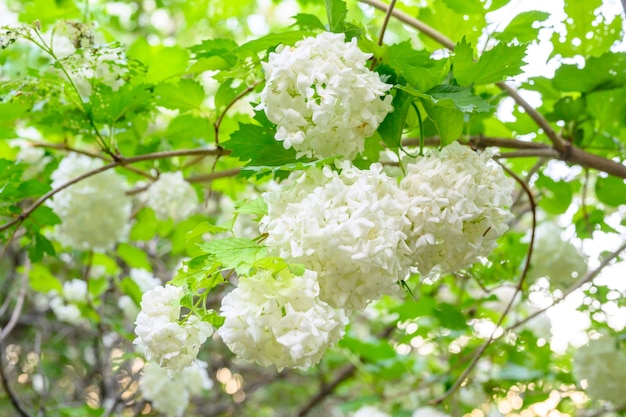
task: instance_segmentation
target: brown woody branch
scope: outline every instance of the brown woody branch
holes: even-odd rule
[[[620,178],[626,178],[626,166],[621,163],[589,153],[581,149],[574,146],[555,131],[545,117],[542,115],[513,88],[504,82],[496,83],[496,85],[514,99],[515,102],[526,111],[526,112],[544,132],[552,143],[552,148],[556,150],[559,154],[559,159],[585,167],[595,169]],[[396,9],[390,13],[399,20],[412,27],[439,43],[446,48],[452,51],[455,46],[454,42],[441,33],[422,22]],[[378,0],[358,0],[364,3],[386,12],[390,9],[385,3]]]
[[[220,147],[213,149],[206,149],[202,148],[196,149],[167,151],[163,152],[158,152],[130,157],[120,157],[115,161],[101,167],[88,172],[48,192],[38,199],[13,220],[6,223],[0,227],[0,232],[8,229],[13,226],[22,222],[27,218],[40,206],[46,201],[62,190],[72,185],[97,174],[117,167],[121,167],[132,164],[137,162],[169,158],[181,156],[208,155],[226,155],[231,152]]]

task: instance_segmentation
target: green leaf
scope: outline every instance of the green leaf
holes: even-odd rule
[[[235,206],[235,211],[240,214],[251,214],[256,215],[260,217],[266,215],[268,211],[267,203],[263,197],[258,197],[251,200],[245,200],[237,202]]]
[[[533,10],[531,11],[523,12],[515,16],[509,24],[501,31],[493,34],[494,38],[506,42],[510,42],[516,39],[520,43],[529,42],[537,39],[540,27],[537,23],[547,20],[550,16],[550,14],[546,12]]]
[[[598,89],[604,89],[619,88],[626,84],[626,52],[610,53],[605,54],[600,57],[594,57],[587,59],[584,68],[579,68],[576,64],[568,65],[562,65],[556,70],[552,83],[555,88],[561,91],[568,92],[572,91],[589,92]]]
[[[153,103],[152,86],[145,84],[135,85],[127,83],[121,86],[117,91],[113,91],[109,86],[101,83],[97,83],[94,88],[87,109],[94,121],[100,123],[114,124],[124,120],[130,119],[141,113],[146,113],[153,109],[154,105]]]
[[[79,18],[82,14],[79,8],[75,5],[74,1],[68,0],[33,0],[29,1],[25,1],[25,6],[19,16],[20,21],[30,24],[37,19],[43,26],[54,23],[60,20]]]
[[[140,268],[145,269],[151,271],[152,267],[149,259],[146,253],[142,250],[138,248],[131,245],[124,243],[120,243],[117,249],[117,253],[120,257],[129,267],[134,268]]]
[[[128,56],[138,60],[147,66],[148,70],[145,76],[145,82],[150,83],[155,83],[179,74],[183,74],[188,66],[189,52],[182,48],[175,46],[168,47],[159,45],[151,46],[144,37],[138,37],[128,51]]]
[[[235,65],[237,58],[231,52],[238,48],[238,44],[234,41],[230,39],[217,38],[215,39],[205,40],[201,43],[190,48],[191,52],[193,52],[196,59],[204,58],[221,57],[229,66]]]
[[[341,0],[325,0],[326,12],[329,24],[329,28],[331,32],[339,33],[343,31],[345,26],[345,21],[347,14],[347,7],[345,1]]]
[[[521,73],[521,67],[525,64],[523,59],[526,55],[526,45],[508,45],[504,43],[500,43],[482,55],[477,62],[474,62],[474,51],[471,45],[463,38],[456,46],[454,50],[454,54],[451,58],[453,66],[453,72],[457,82],[461,85],[467,85],[471,84],[480,85],[495,83],[502,81],[507,77],[516,75]]]
[[[208,233],[213,234],[224,233],[229,231],[229,229],[212,224],[208,222],[201,222],[192,230],[186,233],[186,239],[190,240]]]
[[[252,239],[234,238],[217,239],[207,242],[199,244],[200,248],[209,254],[214,255],[215,259],[228,269],[233,268],[239,273],[247,273],[256,260],[262,257],[265,251],[265,247],[259,245]]]
[[[443,82],[444,78],[449,70],[447,60],[435,60],[431,58],[431,53],[425,50],[418,51],[413,48],[411,42],[407,40],[390,46],[386,50],[382,58],[382,62],[392,68],[397,75],[403,78],[395,83],[407,84],[411,87],[424,91],[429,89]]]
[[[376,363],[386,359],[392,359],[396,357],[396,353],[387,340],[373,340],[368,343],[346,335],[339,343],[340,346],[348,349],[352,352],[360,357],[363,361],[367,362]]]
[[[626,119],[624,116],[626,113],[626,87],[620,89],[608,90],[592,92],[586,95],[587,112],[595,118],[598,129],[604,129],[614,124],[616,128],[619,123],[623,124]]]
[[[141,290],[134,280],[133,281],[130,277],[126,277],[119,282],[119,287],[122,292],[126,295],[130,296],[133,300],[138,307],[141,302],[142,298],[142,294]]]
[[[470,87],[462,87],[451,85],[438,85],[425,92],[436,100],[443,100],[448,99],[453,102],[457,109],[465,113],[478,112],[486,112],[491,110],[489,103],[482,98],[473,94]]]
[[[266,127],[255,124],[241,123],[237,131],[233,132],[229,140],[223,142],[223,146],[228,149],[232,150],[232,156],[242,161],[248,161],[246,166],[278,166],[294,162],[297,159],[295,150],[291,149],[285,149],[282,143],[274,139],[274,132]]]
[[[553,112],[546,115],[547,119],[551,121],[560,121],[560,120],[568,122],[577,120],[585,114],[585,101],[582,97],[574,98],[567,96],[558,100],[554,105]]]
[[[415,301],[408,299],[397,307],[392,310],[393,313],[398,313],[398,321],[403,321],[417,318],[418,317],[431,316],[436,306],[436,301],[429,297],[421,296],[418,301]]]
[[[541,175],[535,184],[541,191],[541,196],[538,205],[547,212],[553,214],[564,214],[572,202],[573,194],[570,184],[564,181],[555,181],[547,176]]]
[[[150,209],[142,209],[135,217],[136,220],[131,229],[130,234],[130,239],[134,241],[147,241],[152,239],[155,235],[157,231],[157,220],[154,211]]]
[[[462,112],[456,109],[456,107],[451,100],[439,101],[435,104],[427,100],[421,100],[422,103],[429,117],[434,124],[441,142],[442,146],[452,143],[460,137],[463,131],[464,123],[464,117]]]
[[[155,95],[157,99],[156,104],[171,109],[178,109],[182,111],[194,110],[200,108],[205,97],[205,91],[201,84],[196,81],[189,79],[182,79],[176,83],[162,83],[156,86],[155,91]]]
[[[610,206],[618,206],[626,203],[626,185],[623,179],[611,176],[606,177],[597,177],[595,185],[595,190],[596,196],[600,202]]]
[[[443,0],[444,3],[451,9],[460,14],[484,14],[486,10],[485,11],[484,3],[479,0]]]
[[[33,263],[38,262],[43,259],[44,255],[47,254],[51,256],[56,256],[56,252],[52,243],[45,237],[39,233],[36,232],[34,235],[35,240],[33,245],[29,249],[29,258]]]
[[[109,279],[106,277],[101,277],[97,278],[91,278],[87,281],[88,287],[88,291],[93,299],[98,299],[101,295],[105,293],[109,287]]]
[[[602,4],[602,0],[589,0],[585,1],[565,0],[565,12],[568,16],[564,22],[566,30],[565,36],[559,31],[555,31],[551,40],[554,47],[551,57],[558,55],[565,57],[580,55],[585,57],[594,56],[599,56],[609,51],[610,47],[618,41],[623,40],[622,19],[620,15],[616,16],[609,22],[602,13],[595,12]]]
[[[450,329],[456,330],[460,330],[465,329],[469,327],[465,317],[459,309],[455,306],[450,304],[444,303],[439,303],[434,311],[434,316],[439,322],[443,327]]]
[[[320,30],[324,31],[327,29],[317,16],[310,14],[303,13],[299,13],[292,17],[296,22],[291,26],[296,26],[303,30]]]
[[[314,36],[315,34],[309,31],[299,30],[301,31],[290,31],[278,33],[272,33],[246,43],[242,45],[233,52],[237,55],[246,56],[255,55],[260,52],[277,46],[282,44],[283,45],[290,46],[308,36]]]
[[[60,294],[62,291],[63,286],[59,279],[54,276],[46,267],[36,263],[31,266],[29,273],[29,286],[35,291],[45,294],[53,290]]]
[[[378,130],[384,142],[392,149],[396,149],[400,147],[403,132],[407,116],[413,102],[413,98],[406,91],[398,89],[393,92],[394,96],[393,101],[394,111],[388,114],[381,123]]]

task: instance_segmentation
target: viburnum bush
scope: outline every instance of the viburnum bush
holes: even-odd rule
[[[425,2],[275,2],[145,1],[135,2],[11,0],[0,6],[0,275],[3,299],[0,308],[0,415],[101,416],[373,416],[416,417],[529,415],[594,416],[625,413],[623,390],[625,289],[615,278],[624,238],[626,70],[621,9],[610,2],[566,2],[562,11],[518,10],[509,1]],[[531,65],[546,47],[553,52],[541,71]]]

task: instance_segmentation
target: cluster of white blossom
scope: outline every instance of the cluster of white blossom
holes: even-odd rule
[[[220,312],[226,320],[217,333],[238,358],[265,366],[275,365],[278,370],[288,367],[306,369],[318,363],[328,347],[332,347],[343,336],[347,319],[343,310],[333,308],[319,298],[319,288],[315,272],[306,270],[302,276],[296,276],[284,270],[275,275],[268,271],[261,271],[251,277],[241,277],[238,287],[223,298]]]
[[[34,146],[35,144],[29,140],[21,138],[9,140],[9,146],[20,149],[19,150],[16,156],[16,162],[22,163],[28,165],[23,174],[23,179],[30,179],[34,177],[44,169],[48,162],[50,162],[52,158],[45,155],[45,148]],[[26,128],[28,129],[23,129],[24,133],[28,133],[37,139],[41,139],[41,136],[37,130],[33,128]]]
[[[488,151],[479,154],[455,142],[438,151],[434,151],[428,156],[418,157],[416,161],[407,166],[407,176],[401,180],[400,187],[408,193],[411,199],[407,215],[413,225],[409,241],[418,271],[424,275],[450,272],[469,266],[480,258],[488,255],[496,246],[496,241],[508,228],[507,222],[514,217],[507,208],[512,204],[513,181],[504,175],[502,168],[492,160],[492,154]]]
[[[563,240],[561,236],[561,230],[556,224],[549,222],[545,222],[536,228],[534,247],[531,266],[528,272],[527,278],[531,283],[540,277],[548,278],[552,287],[563,290],[572,285],[577,279],[582,277],[587,271],[587,263],[584,257],[572,243]],[[528,236],[525,240],[529,241]]]
[[[60,60],[60,64],[64,67],[83,100],[88,100],[93,91],[93,87],[96,82],[106,85],[116,92],[125,82],[125,78],[129,75],[129,63],[123,48],[115,45],[106,45],[104,46],[94,46],[86,48],[79,48],[72,54]]]
[[[0,50],[4,49],[8,47],[16,41],[17,39],[29,36],[30,34],[30,27],[23,25],[21,26],[4,26],[0,27]]]
[[[356,37],[346,44],[345,35],[326,32],[314,37],[308,37],[296,43],[294,47],[279,46],[275,52],[270,53],[268,62],[264,63],[266,84],[261,94],[261,103],[259,108],[264,110],[269,120],[277,125],[276,139],[283,142],[285,148],[294,148],[299,156],[324,158],[342,154],[344,159],[353,160],[364,148],[364,140],[375,132],[380,123],[391,110],[392,97],[385,94],[392,86],[381,81],[379,75],[369,70],[365,65],[371,56],[358,49]]]
[[[129,276],[139,288],[142,294],[147,292],[160,285],[161,285],[161,280],[157,278],[150,272],[144,269],[132,268],[129,272]],[[122,295],[118,300],[117,304],[129,320],[135,321],[140,311],[134,300],[129,295]]]
[[[153,209],[157,217],[162,220],[170,218],[177,222],[186,218],[194,212],[198,207],[198,198],[196,192],[189,182],[184,179],[182,172],[177,171],[175,172],[162,173],[156,181],[150,185],[144,196],[147,206]]]
[[[190,315],[180,323],[181,299],[184,294],[182,288],[170,285],[158,286],[142,295],[141,311],[137,317],[135,331],[137,338],[132,342],[145,348],[146,359],[155,361],[159,366],[175,371],[180,371],[190,365],[196,358],[201,345],[213,334],[213,328],[209,323],[201,321],[196,315]]]
[[[586,380],[586,386],[585,391],[589,397],[595,400],[609,401],[616,406],[626,405],[626,398],[624,394],[624,388],[626,384],[626,350],[620,346],[620,340],[606,336],[592,341],[575,351],[573,361],[573,372],[579,381]]]
[[[144,399],[148,400],[154,409],[168,417],[181,417],[188,405],[192,395],[199,395],[213,387],[213,382],[209,377],[207,373],[208,364],[203,361],[197,360],[190,365],[180,371],[176,372],[163,368],[152,362],[147,363],[144,367],[139,383],[139,387]]]
[[[72,185],[55,194],[47,203],[61,220],[61,224],[56,227],[55,234],[58,239],[63,245],[83,250],[105,251],[120,241],[124,239],[128,231],[128,222],[131,210],[131,199],[125,194],[126,186],[124,179],[112,170],[108,170],[91,176]],[[61,161],[58,167],[51,175],[53,189],[57,188],[78,177],[88,172],[99,168],[103,165],[101,161],[82,155],[71,153]]]
[[[411,226],[406,214],[409,202],[408,196],[398,188],[395,181],[383,173],[381,164],[373,164],[369,170],[361,170],[344,161],[340,174],[327,166],[322,169],[312,168],[303,173],[293,174],[289,183],[275,191],[264,194],[269,213],[260,221],[260,230],[268,235],[265,243],[271,252],[291,262],[304,264],[307,268],[318,272],[321,299],[338,308],[362,309],[371,301],[398,289],[397,281],[407,278],[412,261],[410,250],[405,242]]]
[[[434,408],[426,406],[427,407],[422,407],[418,409],[413,412],[412,417],[450,417],[449,415],[442,412]]]
[[[79,307],[81,305],[86,305],[88,300],[88,287],[86,281],[79,279],[73,279],[64,283],[61,295],[56,293],[56,291],[50,294],[49,306],[52,311],[58,320],[64,322],[74,325],[78,325],[85,322]]]

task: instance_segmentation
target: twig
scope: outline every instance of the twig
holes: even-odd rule
[[[476,351],[463,373],[459,376],[448,390],[441,396],[432,401],[431,404],[440,404],[457,390],[469,375],[476,365],[486,349],[497,339],[496,334],[501,327],[500,327],[513,305],[517,296],[521,291],[524,282],[531,264],[532,255],[534,244],[536,224],[536,205],[530,189],[523,179],[522,179],[505,166],[501,164],[503,168],[510,175],[522,186],[528,197],[531,205],[532,219],[532,225],[530,242],[523,271],[516,288],[515,292],[500,317],[489,337]]]
[[[341,369],[334,379],[327,385],[326,385],[303,406],[298,412],[297,417],[305,417],[310,411],[327,397],[332,394],[337,387],[343,382],[353,376],[357,368],[355,364],[349,364]],[[396,328],[397,328],[395,323],[388,326],[376,336],[380,339],[387,339]]]
[[[237,175],[241,172],[241,168],[234,168],[232,169],[226,170],[209,174],[204,174],[191,176],[185,179],[188,183],[196,183],[207,182],[222,178],[233,177]]]
[[[17,323],[22,311],[23,304],[25,299],[28,280],[28,276],[30,271],[30,262],[28,258],[26,258],[24,267],[24,271],[22,275],[22,280],[16,303],[14,309],[8,322],[4,328],[0,332],[0,340],[4,340],[10,333],[13,329]],[[1,351],[0,354],[4,354]]]
[[[261,83],[261,81],[257,81],[245,89],[240,93],[226,106],[217,119],[214,124],[215,138],[215,145],[219,147],[220,146],[219,137],[219,130],[223,119],[230,108],[238,101],[254,90],[255,87]]]
[[[391,0],[390,4],[387,10],[383,23],[381,27],[378,41],[378,45],[381,46],[383,45],[383,41],[386,30],[392,13],[395,6],[396,0]]]
[[[119,159],[101,167],[88,172],[48,192],[38,199],[21,213],[18,217],[13,220],[6,223],[0,227],[0,232],[5,230],[16,224],[22,222],[31,215],[33,211],[54,195],[66,188],[87,178],[119,166],[123,166],[134,163],[143,161],[169,158],[179,156],[206,155],[225,155],[231,152],[227,150],[221,149],[197,149],[181,150],[158,152]]]

